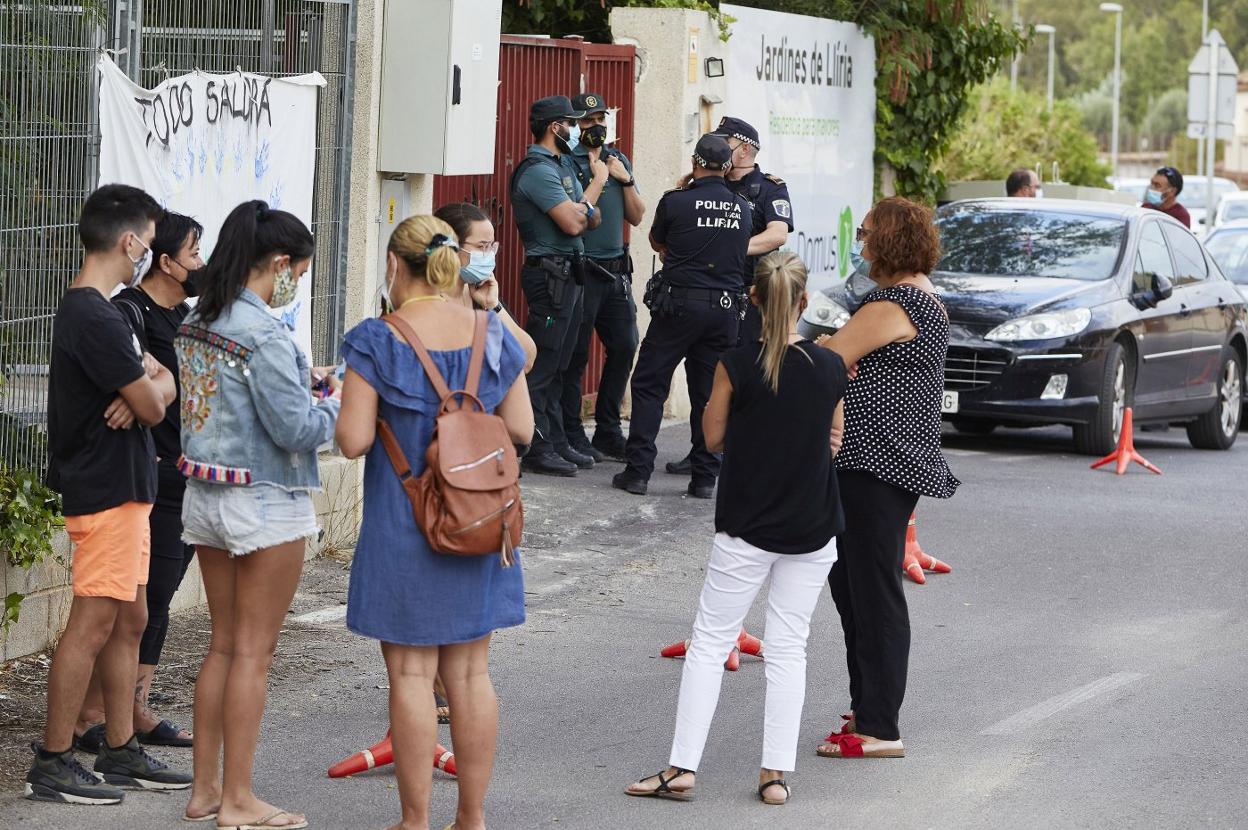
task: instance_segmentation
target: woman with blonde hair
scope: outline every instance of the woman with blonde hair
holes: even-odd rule
[[[403,220],[389,239],[384,290],[393,314],[362,322],[347,334],[342,351],[347,368],[336,438],[342,453],[351,458],[367,454],[364,478],[363,521],[351,572],[346,625],[356,633],[379,640],[390,678],[390,718],[402,817],[396,828],[427,828],[437,724],[433,698],[433,678],[440,675],[455,716],[450,723],[458,767],[459,803],[454,825],[457,830],[483,830],[484,802],[494,760],[498,705],[488,671],[489,642],[493,630],[521,624],[525,619],[523,581],[520,566],[504,567],[500,556],[449,556],[433,552],[416,522],[402,483],[376,434],[378,418],[386,419],[416,477],[421,474],[441,401],[412,344],[413,334],[427,349],[431,359],[451,390],[465,387],[479,313],[447,299],[457,282],[460,268],[457,239],[449,225],[429,215]],[[535,425],[523,373],[525,353],[495,314],[484,317],[487,331],[477,396],[486,410],[502,417],[515,443],[530,442]]]
[[[716,532],[683,672],[669,768],[627,787],[627,795],[685,800],[692,796],[695,777],[719,695],[723,667],[759,590],[770,576],[765,637],[767,643],[765,725],[758,797],[767,804],[785,804],[790,793],[784,774],[793,770],[805,689],[806,644],[812,612],[836,555],[835,537],[843,523],[833,458],[840,441],[841,399],[848,380],[842,360],[798,336],[796,324],[806,305],[807,268],[793,252],[772,252],[759,262],[752,291],[753,302],[762,309],[762,339],[724,352],[716,369],[713,389],[702,420],[708,450],[724,453],[715,513]]]
[[[832,758],[899,757],[905,755],[897,723],[907,679],[910,628],[901,575],[907,522],[920,496],[950,498],[959,484],[941,454],[940,406],[949,333],[948,318],[928,276],[940,257],[939,237],[929,209],[898,196],[877,202],[857,232],[858,253],[870,264],[870,278],[878,285],[844,327],[817,342],[859,368],[846,393],[846,436],[837,462],[846,520],[840,540],[841,557],[829,575],[830,590],[843,623],[850,682],[851,711],[841,731],[830,734],[816,750],[819,755]]]

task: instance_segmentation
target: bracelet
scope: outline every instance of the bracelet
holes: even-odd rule
[[[627,187],[635,187],[635,176],[626,182],[624,182],[622,186]]]
[[[493,313],[497,314],[502,312],[504,309],[504,307],[500,300],[492,309],[490,309]]]

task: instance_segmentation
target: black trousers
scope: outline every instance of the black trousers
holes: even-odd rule
[[[864,471],[839,471],[838,476],[846,528],[838,538],[838,559],[829,576],[831,593],[844,629],[852,708],[859,733],[884,740],[899,740],[898,718],[906,687],[910,641],[910,627],[902,577],[907,522],[919,498]]]
[[[605,359],[596,397],[595,412],[596,434],[622,437],[620,410],[639,342],[635,303],[629,283],[623,275],[617,275],[613,283],[591,275],[586,277],[581,325],[568,367],[564,373],[561,399],[563,426],[567,440],[574,445],[588,444],[588,439],[581,421],[582,380],[588,362],[592,335],[596,331],[604,347]]]
[[[580,325],[584,291],[569,278],[556,280],[540,267],[525,266],[521,271],[522,287],[528,306],[528,315],[525,328],[537,345],[537,355],[533,366],[526,377],[535,419],[535,432],[530,451],[532,455],[553,451],[555,446],[566,443],[561,407],[562,379],[571,359]]]
[[[182,542],[181,505],[158,500],[150,513],[151,552],[148,581],[146,592],[148,613],[148,621],[140,643],[139,664],[158,666],[169,626],[169,609],[171,601],[182,581],[194,554],[194,547]]]
[[[719,355],[735,345],[739,317],[734,303],[729,310],[707,301],[677,300],[672,314],[653,317],[641,345],[631,384],[632,415],[626,448],[627,472],[647,480],[653,471],[657,449],[655,444],[673,374],[678,364],[684,359],[692,407],[690,418],[692,437],[692,483],[700,485],[713,484],[718,475],[721,460],[706,449],[702,428],[702,415],[710,394]]]

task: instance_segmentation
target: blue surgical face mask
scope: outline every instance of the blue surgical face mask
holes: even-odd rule
[[[567,140],[567,142],[570,148],[575,148],[579,142],[581,130],[578,124],[574,123],[569,128],[569,134]]]
[[[853,270],[857,271],[865,267],[869,271],[869,265],[862,255],[862,251],[864,247],[864,242],[860,240],[855,240],[849,254],[850,262]]]
[[[496,255],[494,251],[487,252],[475,251],[470,251],[470,260],[468,265],[462,267],[460,272],[461,280],[468,285],[474,285],[479,284],[493,277],[495,267]]]
[[[1147,204],[1154,205],[1160,205],[1164,200],[1160,191],[1151,188],[1146,191],[1145,197]]]

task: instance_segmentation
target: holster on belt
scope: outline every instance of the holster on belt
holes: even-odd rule
[[[643,296],[643,304],[651,311],[653,316],[672,316],[675,312],[675,304],[671,294],[670,287],[664,279],[662,269],[653,275],[648,281]]]
[[[616,275],[592,258],[586,258],[584,261],[587,273],[606,282],[614,284],[616,281]]]
[[[562,310],[568,282],[572,275],[572,264],[569,258],[542,257],[540,267],[546,274],[547,288],[552,305],[557,310]]]

